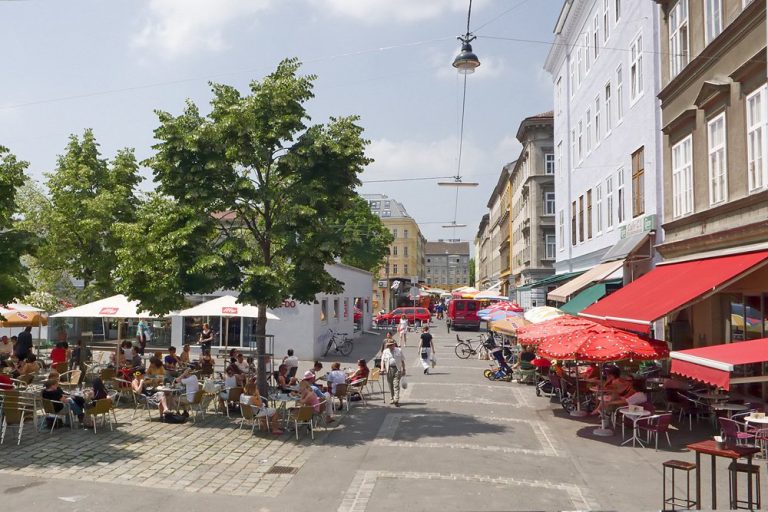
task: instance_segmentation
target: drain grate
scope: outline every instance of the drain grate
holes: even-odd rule
[[[294,467],[284,466],[273,466],[265,473],[270,474],[295,474],[298,469]]]

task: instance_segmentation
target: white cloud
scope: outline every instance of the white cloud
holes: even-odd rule
[[[467,0],[309,0],[317,6],[327,9],[333,14],[353,18],[371,24],[382,23],[394,21],[411,23],[435,18],[448,11],[466,12],[468,5]],[[475,1],[476,6],[487,3],[487,0]]]
[[[158,55],[169,58],[201,51],[220,51],[228,47],[228,43],[225,37],[225,29],[233,22],[244,17],[251,16],[269,7],[271,0],[149,0],[147,17],[139,33],[133,39],[133,47],[149,50]]]

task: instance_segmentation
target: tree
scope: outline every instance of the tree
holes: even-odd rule
[[[383,260],[388,253],[389,246],[394,240],[392,233],[384,225],[379,217],[371,212],[367,201],[358,195],[352,202],[350,209],[342,213],[345,218],[340,218],[339,222],[342,227],[343,247],[344,254],[342,258],[343,263],[375,273],[381,266]]]
[[[475,287],[475,262],[474,258],[470,258],[468,263],[469,267],[469,286]]]
[[[145,163],[152,168],[159,193],[176,203],[172,210],[180,217],[163,229],[174,235],[160,243],[150,242],[144,255],[121,250],[120,287],[147,308],[157,312],[172,302],[171,297],[221,288],[238,289],[240,302],[259,306],[256,343],[259,354],[265,355],[266,308],[279,306],[287,296],[308,304],[318,292],[339,293],[343,286],[325,270],[325,265],[344,255],[355,244],[339,228],[339,219],[356,206],[358,175],[370,161],[364,154],[366,144],[356,117],[331,118],[326,124],[304,125],[310,120],[303,105],[313,97],[313,76],[300,76],[297,59],[282,60],[275,71],[260,81],[251,81],[248,94],[243,95],[230,85],[212,84],[211,112],[204,116],[190,100],[181,116],[158,111],[160,126],[155,130],[156,154]],[[187,251],[166,266],[131,273],[126,257],[155,263],[161,254],[177,251]],[[158,299],[152,279],[167,271],[177,273],[163,282],[167,287]],[[258,357],[259,390],[266,392],[265,357]]]
[[[48,174],[46,184],[50,194],[46,196],[41,190],[31,187],[25,192],[37,199],[27,202],[22,212],[24,218],[23,225],[43,238],[36,264],[38,272],[49,283],[60,283],[71,278],[81,279],[84,285],[76,300],[83,301],[114,294],[115,285],[111,274],[117,263],[116,255],[120,242],[115,231],[116,223],[133,221],[138,200],[134,192],[141,179],[138,173],[138,165],[132,149],[121,149],[111,162],[101,157],[99,147],[91,130],[86,130],[81,139],[72,134],[64,154],[59,156],[55,171]],[[55,295],[57,290],[45,290]]]
[[[26,293],[30,288],[26,269],[21,262],[21,257],[33,251],[35,241],[33,236],[19,227],[14,217],[18,212],[17,189],[24,183],[25,177],[24,172],[28,166],[27,162],[18,160],[6,147],[0,146],[0,213],[0,274],[0,303],[10,302]]]

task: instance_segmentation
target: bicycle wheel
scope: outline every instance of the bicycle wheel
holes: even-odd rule
[[[467,359],[473,351],[470,345],[464,342],[457,344],[455,348],[455,352],[457,356],[462,359]]]
[[[353,345],[351,341],[349,340],[345,340],[339,347],[338,349],[341,354],[346,357],[347,356],[351,353],[353,349]]]
[[[331,348],[334,342],[335,341],[333,337],[329,340],[326,349],[323,355],[323,357],[327,356],[327,355]]]

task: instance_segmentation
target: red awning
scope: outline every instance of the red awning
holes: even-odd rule
[[[646,333],[650,333],[650,323],[728,285],[737,279],[761,266],[768,257],[768,251],[755,252],[690,261],[658,266],[653,270],[582,311],[579,315],[594,319],[616,327]]]
[[[670,353],[672,360],[671,372],[683,376],[710,384],[726,390],[730,389],[730,374],[737,365],[766,362],[768,361],[768,338],[748,341],[738,342],[679,351],[674,351]]]

